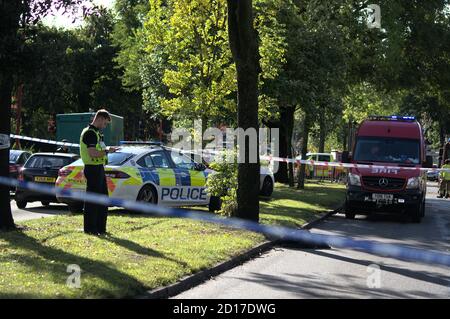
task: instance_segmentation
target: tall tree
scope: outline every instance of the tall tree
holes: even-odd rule
[[[228,6],[228,21],[229,41],[231,50],[236,66],[238,93],[238,127],[244,130],[253,129],[258,133],[259,129],[258,116],[258,78],[260,71],[259,57],[257,37],[253,23],[253,12],[251,0],[227,0]],[[259,147],[257,146],[258,155],[256,163],[250,163],[250,156],[249,151],[251,148],[247,138],[241,148],[245,146],[245,163],[238,163],[238,173],[237,208],[236,217],[257,221],[259,221],[259,180],[260,172]]]
[[[9,137],[10,131],[11,97],[13,86],[13,75],[11,67],[15,64],[11,52],[16,52],[18,49],[17,31],[21,9],[14,1],[1,1],[0,4],[0,92],[0,134]],[[11,212],[9,190],[9,186],[5,185],[0,185],[0,229],[9,230],[15,227]],[[9,177],[9,148],[0,149],[0,176]]]
[[[19,32],[28,26],[37,23],[52,7],[57,9],[66,8],[70,8],[82,1],[78,0],[59,0],[55,1],[47,0],[21,1],[6,1],[2,0],[0,3],[0,120],[0,133],[9,136],[11,127],[10,119],[11,97],[14,85],[14,76],[21,67],[20,61],[22,52],[25,42],[25,36]],[[0,229],[9,230],[14,229],[15,225],[12,217],[10,204],[9,187],[4,185],[0,185]],[[0,152],[0,176],[9,177],[9,149],[2,149]]]

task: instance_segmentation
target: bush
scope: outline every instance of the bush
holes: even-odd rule
[[[237,156],[236,152],[227,150],[222,152],[216,158],[210,165],[210,166],[215,172],[208,177],[206,185],[209,193],[212,196],[220,197],[223,204],[219,213],[228,216],[233,216],[237,208],[236,192],[237,188]],[[226,159],[233,159],[228,162]]]

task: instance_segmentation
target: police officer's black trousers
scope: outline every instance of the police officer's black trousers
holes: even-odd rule
[[[108,207],[106,206],[85,202],[84,205],[84,233],[102,234],[106,232],[106,228]],[[87,182],[86,192],[99,193],[99,194],[108,195],[108,191],[104,168],[103,165],[85,165],[84,172]]]

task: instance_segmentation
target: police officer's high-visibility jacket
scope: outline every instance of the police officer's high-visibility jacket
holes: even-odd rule
[[[89,126],[85,128],[84,128],[80,136],[80,152],[81,158],[84,164],[87,165],[106,165],[107,163],[107,158],[106,153],[103,157],[94,158],[90,156],[88,150],[88,146],[84,143],[83,138],[85,133],[89,131],[91,131],[95,133],[97,137],[97,143],[95,147],[97,151],[104,151],[104,149],[101,144],[102,140],[101,141],[101,136],[98,130],[94,130]]]
[[[443,180],[447,181],[450,181],[450,171],[442,171],[440,172],[440,176]],[[450,169],[450,164],[446,164],[441,167],[443,169]]]

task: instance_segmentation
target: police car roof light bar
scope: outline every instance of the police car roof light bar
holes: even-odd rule
[[[372,115],[368,117],[370,121],[371,120],[379,120],[402,121],[414,121],[417,119],[413,116],[398,116],[394,115],[390,116],[384,116]]]

